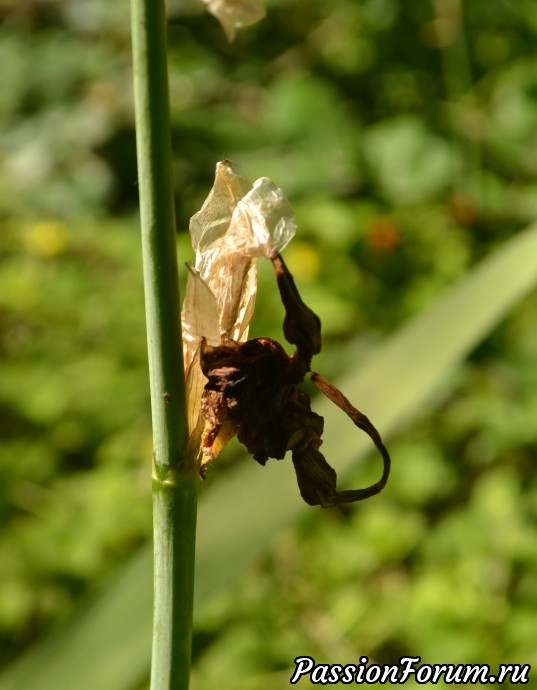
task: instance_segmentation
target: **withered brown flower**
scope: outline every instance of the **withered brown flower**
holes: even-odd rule
[[[321,351],[321,323],[316,314],[302,301],[292,276],[279,252],[294,235],[295,227],[290,206],[281,191],[263,177],[250,189],[246,181],[233,173],[229,164],[219,163],[213,189],[202,209],[192,220],[191,229],[199,274],[191,270],[183,314],[187,382],[197,397],[189,419],[193,443],[200,443],[202,460],[199,473],[204,476],[207,464],[215,458],[234,434],[262,466],[269,458],[282,459],[290,450],[301,495],[308,504],[328,507],[364,499],[379,493],[385,485],[390,471],[390,458],[378,432],[366,416],[356,409],[338,389],[311,369],[312,357]],[[308,373],[318,389],[346,413],[356,425],[371,437],[383,459],[383,472],[379,481],[364,489],[340,491],[336,488],[337,475],[320,451],[324,419],[311,410],[309,397],[299,386]],[[290,357],[280,344],[269,338],[246,339],[255,293],[255,258],[263,254],[272,261],[282,302],[285,308],[284,336],[297,349]]]

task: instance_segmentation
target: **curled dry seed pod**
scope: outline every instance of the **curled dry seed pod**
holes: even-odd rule
[[[357,410],[337,388],[314,372],[310,375],[314,384],[372,438],[383,459],[382,479],[368,488],[337,492],[337,476],[320,451],[324,420],[311,409],[309,396],[297,386],[311,370],[311,359],[321,348],[321,326],[319,318],[301,299],[292,276],[279,253],[294,234],[295,226],[290,206],[282,192],[269,180],[262,178],[250,188],[246,181],[233,173],[228,164],[217,165],[215,185],[201,211],[193,217],[191,224],[198,273],[191,269],[183,313],[187,375],[196,382],[195,396],[201,395],[201,418],[204,422],[203,434],[199,423],[191,426],[196,443],[201,433],[202,462],[200,471],[203,476],[207,463],[216,457],[228,440],[235,434],[261,466],[270,458],[282,459],[290,450],[300,491],[306,503],[327,507],[368,498],[382,490],[390,472],[390,457],[377,431],[367,417]],[[280,344],[269,338],[246,340],[255,292],[255,257],[263,255],[272,261],[285,312],[284,331],[287,340],[296,346],[295,354],[288,356]]]
[[[221,24],[227,36],[229,41],[233,41],[237,29],[257,22],[265,16],[265,8],[260,0],[202,0],[208,6],[208,11],[216,17]]]

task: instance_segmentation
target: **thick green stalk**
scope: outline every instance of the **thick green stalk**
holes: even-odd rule
[[[188,435],[180,324],[180,306],[177,267],[167,66],[165,6],[163,0],[131,0],[135,105],[142,242],[154,452],[153,503],[154,532],[154,613],[151,688],[155,690],[184,690],[188,689],[191,646],[197,489],[196,460],[187,454]]]

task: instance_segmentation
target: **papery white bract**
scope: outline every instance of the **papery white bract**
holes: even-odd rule
[[[245,233],[243,229],[235,227],[232,220],[237,204],[249,191],[251,187],[250,183],[242,177],[234,173],[230,165],[222,162],[217,164],[214,185],[201,210],[192,217],[190,224],[190,231],[196,256],[195,267],[200,278],[206,283],[216,300],[220,334],[221,338],[231,338],[238,341],[246,339],[248,326],[253,310],[257,285],[257,278],[253,260],[256,255],[246,251]],[[204,332],[199,332],[199,337],[207,337]]]
[[[225,235],[229,228],[234,210],[237,204],[250,190],[252,186],[246,179],[235,173],[230,163],[222,161],[216,164],[215,180],[212,188],[200,211],[193,215],[190,221],[190,230],[193,248],[196,253],[196,268],[203,274],[204,270],[201,264],[206,260],[208,250],[220,239]]]
[[[194,270],[189,266],[186,294],[181,315],[182,321],[183,352],[187,398],[187,416],[190,436],[194,445],[198,446],[202,428],[200,418],[200,407],[199,402],[205,384],[205,380],[200,367],[200,354],[199,349],[202,333],[210,344],[217,345],[220,341],[220,334],[218,322],[218,310],[215,297],[207,285]],[[196,435],[196,439],[191,438]]]
[[[200,405],[205,381],[200,365],[200,344],[203,337],[211,345],[218,345],[228,338],[240,342],[247,340],[249,323],[253,314],[257,285],[256,258],[260,256],[271,258],[285,247],[294,235],[296,228],[291,207],[282,190],[267,178],[261,178],[252,185],[244,178],[234,173],[229,162],[219,162],[216,167],[215,182],[200,211],[193,216],[190,223],[192,243],[196,256],[195,268],[190,267],[182,314],[183,345],[188,397],[188,416],[191,442],[198,445],[202,429]],[[213,456],[217,455],[235,432],[229,425],[220,432],[218,440],[212,447]]]
[[[215,16],[221,24],[227,36],[229,41],[233,40],[236,33],[236,29],[255,23],[264,17],[266,12],[261,0],[202,0],[208,7],[209,12]]]
[[[244,251],[255,256],[263,255],[271,259],[285,248],[296,232],[296,225],[292,208],[283,191],[274,184],[270,179],[263,177],[254,182],[252,189],[238,203],[232,218],[232,225],[240,226],[245,245]],[[246,226],[250,231],[246,232]]]

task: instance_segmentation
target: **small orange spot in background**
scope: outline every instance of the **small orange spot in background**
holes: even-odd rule
[[[365,238],[366,244],[371,248],[379,252],[391,252],[400,242],[400,232],[398,227],[390,217],[386,216],[377,216],[372,219],[368,225]]]

